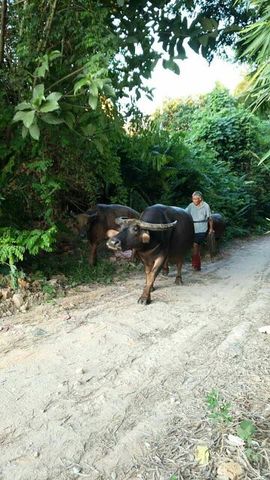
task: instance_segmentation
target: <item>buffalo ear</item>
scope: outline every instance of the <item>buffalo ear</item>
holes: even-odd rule
[[[117,235],[119,232],[118,230],[110,229],[106,231],[106,237],[108,238],[112,238],[112,237]]]
[[[142,243],[149,243],[150,241],[150,236],[149,231],[145,230],[147,231],[143,231],[141,235],[141,239]]]
[[[81,213],[77,215],[75,217],[78,223],[81,227],[84,227],[90,223],[91,218],[92,217],[85,213]]]

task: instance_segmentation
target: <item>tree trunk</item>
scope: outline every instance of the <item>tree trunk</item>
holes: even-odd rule
[[[1,17],[1,24],[0,43],[0,67],[3,63],[4,59],[4,50],[5,40],[6,24],[7,4],[7,0],[2,0]]]

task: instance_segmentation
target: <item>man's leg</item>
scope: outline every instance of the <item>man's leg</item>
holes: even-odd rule
[[[201,270],[201,264],[200,249],[200,245],[196,243],[193,244],[192,262],[192,268],[197,271]]]

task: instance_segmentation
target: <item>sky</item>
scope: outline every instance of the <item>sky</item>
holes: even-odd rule
[[[197,54],[189,48],[187,52],[188,59],[178,62],[180,69],[180,75],[175,74],[169,70],[163,69],[161,60],[157,65],[150,81],[145,82],[148,87],[155,88],[153,102],[144,97],[138,101],[138,106],[144,114],[151,114],[162,105],[163,101],[169,98],[181,98],[189,96],[194,96],[212,91],[216,82],[220,82],[232,92],[241,81],[246,71],[246,67],[227,62],[219,58],[214,58],[210,65],[203,57]]]

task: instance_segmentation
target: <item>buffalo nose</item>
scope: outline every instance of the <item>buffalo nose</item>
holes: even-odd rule
[[[115,238],[110,238],[107,242],[108,249],[109,248],[115,250],[120,250],[121,248],[121,241],[119,239]]]

